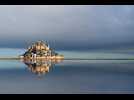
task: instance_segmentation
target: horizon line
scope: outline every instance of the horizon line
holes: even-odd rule
[[[134,58],[95,58],[97,59],[93,58],[94,59],[90,58],[65,58],[62,60],[134,60]],[[0,57],[0,60],[21,60],[21,58],[17,57]]]

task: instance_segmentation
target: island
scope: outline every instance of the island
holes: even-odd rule
[[[48,43],[42,41],[38,41],[32,44],[32,45],[28,47],[26,52],[23,54],[19,56],[19,58],[24,59],[49,59],[53,60],[53,59],[57,60],[60,59],[64,59],[64,56],[57,53],[51,48],[49,47]]]

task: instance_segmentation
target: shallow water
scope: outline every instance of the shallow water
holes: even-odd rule
[[[61,62],[62,63],[55,64],[55,66],[50,67],[49,72],[46,73],[39,76],[36,74],[31,72],[31,70],[28,70],[28,66],[26,65],[22,62],[18,60],[10,60],[4,61],[6,60],[1,60],[0,63],[0,93],[52,93],[102,93],[134,93],[134,61],[129,60],[119,60],[121,61],[113,60],[106,61],[104,60],[74,60],[76,61],[70,60],[65,60]]]
[[[0,93],[13,93],[18,94],[25,93],[37,93],[35,94],[42,93],[55,93],[53,94],[62,93],[134,93],[134,60],[65,60],[50,67],[49,66],[49,71],[43,74],[39,75],[30,69],[31,68],[36,68],[34,67],[34,63],[33,61],[32,67],[27,67],[32,65],[30,65],[18,60],[0,60]],[[58,51],[58,53],[62,54],[67,58],[90,58],[88,59],[95,58],[132,58],[134,57],[133,53],[107,52],[88,52],[62,51]],[[7,56],[14,57],[22,53],[26,50],[22,49],[0,49],[0,57]]]
[[[114,51],[110,50],[112,51],[56,51],[57,53],[62,54],[64,55],[65,59],[67,58],[71,58],[76,59],[74,58],[85,59],[125,59],[134,58],[134,51],[130,51],[124,50],[124,51],[122,50],[118,51]],[[17,56],[22,54],[27,50],[25,49],[21,49],[5,48],[0,48],[0,57],[17,57]]]

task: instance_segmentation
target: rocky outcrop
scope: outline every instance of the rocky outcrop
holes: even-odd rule
[[[48,44],[43,42],[44,41],[38,41],[34,43],[29,47],[28,47],[27,51],[22,55],[20,56],[21,58],[30,59],[62,59],[65,57],[62,55],[60,55],[54,51],[54,50],[50,48]]]

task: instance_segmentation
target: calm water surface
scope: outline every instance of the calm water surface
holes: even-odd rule
[[[103,60],[99,61],[95,60],[74,60],[76,61],[70,60],[65,60],[60,63],[59,63],[54,66],[50,67],[49,72],[46,73],[39,76],[27,68],[29,67],[22,62],[17,60],[11,61],[7,61],[1,60],[0,63],[0,93],[134,93],[134,61],[125,61],[119,60],[121,61],[113,60],[107,61]]]
[[[40,76],[35,73],[31,70],[29,69],[28,65],[27,65],[21,61],[17,60],[0,60],[0,93],[31,93],[57,93],[109,93],[134,93],[134,60],[65,60],[50,67],[48,72],[45,73],[40,75]],[[133,55],[131,54],[124,54],[118,53],[118,56],[115,52],[114,54],[108,53],[109,54],[103,53],[81,53],[81,55],[77,52],[61,52],[61,54],[64,54],[66,58],[67,57],[78,57],[82,58],[87,57],[109,57],[123,57],[121,58],[128,57],[133,57]],[[7,50],[7,51],[4,49],[0,52],[4,57],[7,53],[7,57],[10,53],[11,56],[22,53],[21,49],[15,52],[15,50]]]

